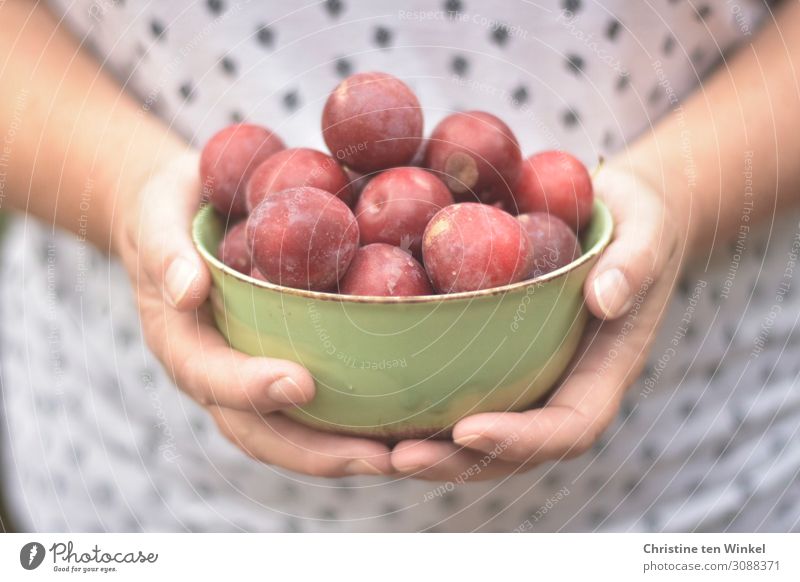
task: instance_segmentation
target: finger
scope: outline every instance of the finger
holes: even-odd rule
[[[295,405],[301,405],[311,400],[316,392],[313,377],[305,368],[291,361],[249,356],[230,347],[214,325],[208,306],[204,306],[197,312],[180,312],[164,306],[155,296],[140,301],[146,339],[152,350],[161,360],[179,387],[201,404],[223,406],[239,410],[269,412]]]
[[[675,230],[663,208],[663,200],[654,195],[632,197],[626,194],[643,188],[632,175],[615,173],[604,174],[603,170],[598,174],[595,184],[598,195],[606,201],[615,220],[615,232],[613,240],[587,278],[584,289],[587,304],[592,313],[599,318],[614,319],[626,313],[631,309],[637,293],[651,285],[659,276],[667,260],[675,250]],[[623,181],[633,182],[626,186]]]
[[[351,475],[387,475],[394,472],[390,459],[390,450],[386,445],[372,440],[325,433],[303,426],[278,413],[264,416],[212,406],[211,413],[224,436],[251,457],[262,462],[281,466],[293,471],[315,476],[336,477]]]
[[[138,231],[130,234],[135,240],[134,245],[139,251],[137,259],[149,280],[160,290],[171,305],[181,310],[192,310],[204,302],[207,297],[211,283],[210,273],[195,248],[191,238],[191,220],[199,205],[202,193],[197,167],[198,161],[196,153],[190,153],[176,159],[157,176],[148,182],[141,194],[138,225]]]
[[[450,481],[456,484],[493,479],[528,470],[532,466],[522,466],[516,463],[507,463],[500,459],[492,452],[479,452],[462,447],[446,441],[424,440],[407,440],[397,444],[392,451],[391,462],[396,470],[416,479],[436,481]]]

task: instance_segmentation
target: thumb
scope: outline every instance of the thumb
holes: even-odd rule
[[[625,314],[632,308],[637,296],[647,291],[659,276],[676,247],[676,232],[665,212],[663,199],[645,183],[632,174],[607,169],[599,173],[595,182],[595,188],[610,209],[615,222],[615,232],[613,241],[602,255],[585,282],[584,293],[590,311],[597,317],[603,319],[615,319]]]
[[[178,157],[164,167],[148,181],[141,194],[138,236],[139,261],[149,280],[163,291],[164,298],[170,305],[181,311],[197,309],[206,299],[211,285],[211,278],[207,267],[196,250],[191,238],[191,221],[199,206],[202,192],[197,170],[198,158],[196,153],[189,153]]]

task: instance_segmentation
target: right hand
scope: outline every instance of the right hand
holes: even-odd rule
[[[180,389],[209,411],[223,435],[254,459],[305,474],[330,477],[359,474],[388,474],[393,472],[388,446],[371,440],[323,433],[304,426],[279,413],[283,409],[308,402],[315,394],[314,380],[306,369],[291,361],[249,356],[231,348],[217,329],[206,300],[211,286],[210,272],[194,248],[190,235],[191,220],[199,205],[201,197],[197,153],[178,156],[146,179],[137,194],[120,200],[114,213],[112,238],[113,244],[133,282],[145,340]]]

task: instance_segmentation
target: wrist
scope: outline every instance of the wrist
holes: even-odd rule
[[[176,137],[169,136],[164,138],[161,147],[154,151],[142,151],[136,162],[122,167],[112,180],[108,189],[109,194],[104,201],[103,217],[108,229],[109,252],[119,257],[128,244],[130,238],[136,235],[136,224],[141,213],[140,206],[142,198],[141,194],[153,177],[169,170],[177,160],[186,156],[191,149]]]

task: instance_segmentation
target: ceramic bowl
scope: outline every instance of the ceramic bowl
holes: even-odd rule
[[[253,279],[226,266],[214,256],[224,231],[224,221],[209,207],[201,208],[193,222],[193,238],[213,276],[211,301],[217,325],[232,347],[248,354],[293,360],[305,366],[316,379],[317,394],[311,403],[285,412],[296,420],[324,430],[388,439],[445,436],[457,420],[479,412],[521,410],[529,407],[549,391],[564,372],[577,347],[588,316],[581,291],[587,275],[613,234],[612,217],[604,204],[596,200],[591,223],[580,238],[584,252],[576,261],[537,279],[483,291],[409,298],[357,297],[293,289]]]

